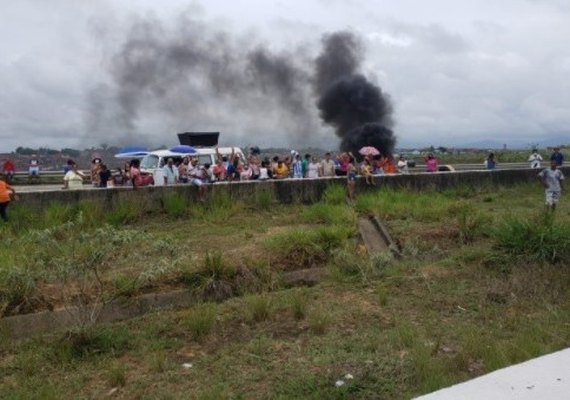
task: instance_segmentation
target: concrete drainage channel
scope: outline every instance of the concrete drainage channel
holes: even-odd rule
[[[96,323],[106,323],[124,320],[140,316],[153,311],[191,307],[199,302],[200,298],[189,290],[178,290],[170,292],[148,294],[127,298],[119,298],[104,305],[95,305],[89,309],[67,308],[0,318],[0,337],[23,338],[68,329],[76,326],[81,317],[86,314],[99,315]],[[284,273],[282,279],[284,287],[313,286],[319,283],[325,273],[326,268],[311,268],[313,269],[300,270]]]
[[[381,221],[374,215],[360,218],[358,222],[358,228],[369,255],[391,251],[397,256],[400,255],[398,250],[388,231]]]
[[[94,309],[87,311],[99,315],[97,323],[106,323],[124,320],[140,316],[153,311],[190,307],[199,301],[198,297],[188,290],[171,291],[173,292],[147,294],[130,298],[120,298]],[[80,315],[86,311],[75,308],[67,308],[55,310],[0,318],[0,336],[6,336],[14,338],[21,338],[68,329],[76,325]],[[373,216],[359,218],[358,228],[369,255],[390,251],[397,253],[397,249],[387,230],[377,217]],[[284,287],[313,286],[319,283],[326,273],[326,268],[312,268],[284,273],[282,279]]]

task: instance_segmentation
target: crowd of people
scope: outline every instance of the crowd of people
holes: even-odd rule
[[[402,154],[397,161],[390,155],[374,154],[361,154],[359,160],[351,153],[332,154],[327,152],[322,159],[306,154],[302,156],[294,151],[283,157],[278,156],[261,158],[258,149],[252,148],[245,160],[233,153],[229,156],[223,156],[216,151],[215,165],[206,164],[198,165],[198,159],[190,156],[179,158],[168,158],[161,170],[165,185],[188,184],[199,187],[199,197],[202,201],[206,193],[206,185],[210,183],[240,181],[292,179],[311,179],[333,177],[346,177],[348,199],[353,200],[356,177],[362,175],[367,185],[374,185],[373,176],[388,174],[408,174],[408,162]],[[102,188],[118,186],[130,186],[136,188],[154,184],[153,175],[140,172],[140,159],[134,159],[113,170],[109,169],[99,157],[92,159],[89,173],[91,184],[96,187]],[[564,164],[564,157],[559,148],[555,148],[550,158],[550,168],[544,169],[537,175],[546,192],[546,204],[548,208],[554,210],[560,198],[564,176],[558,168]],[[3,164],[0,176],[0,219],[7,221],[6,209],[17,194],[11,185],[15,172],[14,164],[7,159]],[[87,177],[78,167],[77,163],[70,159],[64,167],[63,190],[81,189]],[[425,172],[438,172],[438,160],[433,154],[429,153],[425,158]],[[534,149],[528,160],[530,168],[540,169],[543,158]],[[39,178],[39,164],[36,158],[31,158],[29,174],[30,178]],[[489,153],[485,161],[485,168],[493,170],[497,164],[493,153]]]

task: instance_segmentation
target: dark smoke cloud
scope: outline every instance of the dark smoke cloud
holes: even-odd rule
[[[110,82],[106,92],[98,88],[89,93],[86,121],[89,131],[105,139],[105,135],[115,137],[120,136],[132,140],[146,120],[153,119],[163,124],[159,141],[163,143],[174,140],[173,130],[224,130],[229,129],[243,133],[252,144],[264,137],[287,137],[290,144],[302,144],[317,127],[317,115],[311,104],[310,75],[306,72],[311,62],[309,57],[300,56],[297,50],[276,52],[269,49],[256,39],[235,37],[184,15],[179,20],[167,25],[154,18],[133,19],[124,41],[109,61]],[[109,90],[114,92],[109,102]]]
[[[350,151],[356,155],[359,149],[364,146],[373,146],[377,148],[384,154],[392,154],[396,140],[393,133],[392,105],[387,95],[378,87],[365,78],[360,72],[363,51],[361,42],[352,32],[338,32],[323,37],[323,51],[316,60],[316,75],[314,81],[314,87],[317,98],[317,106],[320,111],[320,116],[325,123],[335,128],[335,132],[341,140],[341,150]]]
[[[101,142],[148,144],[152,145],[171,143],[175,138],[174,133],[189,130],[221,130],[223,143],[259,144],[301,146],[324,145],[318,122],[318,111],[323,121],[334,128],[344,150],[356,151],[363,145],[372,145],[387,153],[392,151],[395,140],[392,134],[391,104],[380,88],[369,82],[360,72],[364,49],[359,39],[353,33],[339,32],[325,36],[322,42],[323,48],[317,60],[300,45],[287,51],[274,51],[254,37],[239,37],[215,28],[187,14],[167,24],[152,17],[133,19],[122,41],[108,61],[110,82],[97,86],[89,93],[86,120],[90,134],[98,136]],[[316,94],[318,110],[313,106]]]

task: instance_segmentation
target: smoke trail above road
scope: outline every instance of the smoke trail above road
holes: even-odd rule
[[[350,151],[356,155],[358,150],[364,146],[373,146],[377,148],[384,154],[392,154],[396,140],[393,133],[392,106],[388,96],[377,86],[364,77],[360,71],[361,64],[363,57],[363,47],[360,39],[350,32],[337,32],[325,36],[322,41],[323,48],[315,63],[316,75],[314,79],[314,86],[320,116],[325,123],[335,128],[335,133],[341,140],[341,150]]]

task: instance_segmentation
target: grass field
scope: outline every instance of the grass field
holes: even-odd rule
[[[323,202],[312,205],[273,205],[263,197],[248,206],[219,198],[206,206],[189,205],[179,198],[166,199],[160,212],[142,215],[134,205],[108,213],[83,207],[73,209],[54,205],[32,219],[24,209],[11,209],[12,223],[1,226],[0,265],[0,306],[4,316],[75,304],[78,298],[99,301],[146,292],[186,288],[202,296],[203,303],[189,309],[158,312],[124,322],[104,325],[82,324],[69,331],[24,340],[2,338],[0,346],[0,397],[11,399],[44,398],[121,398],[159,399],[354,398],[405,399],[570,345],[570,207],[565,197],[553,218],[543,213],[543,194],[537,183],[497,189],[464,188],[442,193],[418,193],[382,190],[360,195],[352,207],[345,205],[343,188],[330,187]],[[377,214],[389,229],[403,256],[399,260],[389,255],[366,255],[355,229],[358,215]],[[329,273],[320,286],[284,289],[278,277],[284,271],[325,266]]]

